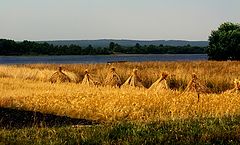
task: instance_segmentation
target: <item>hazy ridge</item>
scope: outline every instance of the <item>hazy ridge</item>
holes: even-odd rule
[[[72,45],[70,44],[78,45],[84,47],[91,45],[94,47],[108,47],[110,42],[118,43],[119,45],[126,46],[135,46],[137,42],[138,43],[141,45],[155,45],[157,46],[163,44],[161,45],[178,46],[182,46],[187,45],[203,47],[208,46],[208,41],[196,41],[178,40],[130,40],[124,39],[120,40],[114,39],[101,39],[97,40],[61,40],[43,41],[37,41],[40,42],[46,42],[50,44],[57,45]]]

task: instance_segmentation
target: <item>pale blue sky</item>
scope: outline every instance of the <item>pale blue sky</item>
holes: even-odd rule
[[[18,40],[63,40],[70,39],[100,39],[104,38],[123,39],[163,39],[167,40],[171,39],[192,40],[207,40],[211,30],[216,29],[222,23],[227,21],[240,23],[240,0],[0,0],[0,38],[4,38]]]

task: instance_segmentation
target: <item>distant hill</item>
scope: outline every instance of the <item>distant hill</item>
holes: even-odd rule
[[[81,46],[82,47],[88,47],[86,46],[91,45],[94,47],[108,47],[110,42],[118,43],[119,45],[128,47],[131,46],[135,46],[137,42],[138,43],[143,46],[144,45],[155,45],[157,46],[163,44],[161,45],[178,46],[183,46],[187,45],[203,47],[208,46],[208,41],[195,41],[177,40],[150,40],[152,41],[144,40],[125,40],[107,39],[101,39],[97,40],[65,40],[47,41],[36,41],[39,42],[46,42],[50,44],[57,45],[68,45],[68,46],[72,44]]]

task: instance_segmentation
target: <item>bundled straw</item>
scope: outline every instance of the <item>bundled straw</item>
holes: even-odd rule
[[[93,79],[93,78],[89,73],[87,69],[86,68],[85,73],[82,83],[84,85],[93,86],[98,84],[98,82]]]
[[[105,85],[108,86],[117,87],[121,87],[119,86],[123,83],[122,82],[119,76],[116,72],[116,71],[114,67],[112,67],[107,75],[105,82]]]
[[[240,80],[236,79],[234,81],[234,88],[228,91],[225,92],[229,93],[240,93]]]
[[[167,80],[166,80],[168,76],[168,74],[164,72],[163,71],[161,78],[160,78],[155,82],[153,83],[149,89],[149,91],[153,91],[160,92],[158,91],[168,90],[169,88],[167,84]]]
[[[142,81],[140,77],[138,75],[138,70],[137,69],[133,69],[132,75],[128,78],[122,86],[125,87],[129,86],[134,87],[142,87],[140,88],[144,87],[142,83]]]
[[[65,74],[62,72],[62,68],[60,67],[59,66],[59,70],[53,74],[50,78],[50,82],[53,83],[57,83],[70,82],[71,81],[69,77]]]
[[[192,79],[187,86],[184,92],[196,92],[198,94],[210,93],[210,92],[206,86],[202,85],[197,77],[197,76],[194,72],[192,75]]]

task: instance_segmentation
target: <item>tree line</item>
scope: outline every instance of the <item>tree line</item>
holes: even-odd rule
[[[22,42],[15,42],[14,40],[0,39],[0,55],[101,55],[116,54],[120,53],[127,54],[201,54],[205,53],[205,51],[206,47],[200,47],[187,45],[185,46],[173,46],[161,45],[157,46],[155,45],[151,45],[147,46],[147,45],[142,46],[138,43],[134,46],[128,47],[119,45],[119,44],[112,42],[111,41],[108,47],[94,47],[91,45],[87,46],[89,47],[84,47],[84,48],[78,45],[54,45],[46,43],[40,43],[26,40]]]

